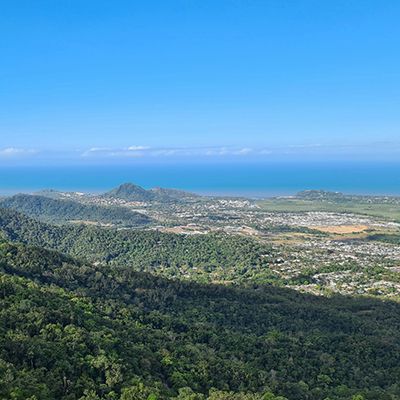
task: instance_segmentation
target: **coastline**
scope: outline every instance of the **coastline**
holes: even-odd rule
[[[69,166],[0,166],[0,195],[8,195],[20,192],[30,193],[45,189],[53,189],[63,191],[73,191],[98,194],[108,190],[124,182],[132,182],[145,188],[160,187],[180,189],[204,195],[253,197],[257,198],[293,195],[302,190],[319,190],[336,191],[349,194],[393,196],[400,196],[400,163],[359,162],[295,163],[271,163],[199,164],[143,164],[96,166],[91,165]]]

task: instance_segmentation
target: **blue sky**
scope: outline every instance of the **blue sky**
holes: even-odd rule
[[[117,1],[87,0],[31,1],[5,0],[0,8],[0,163],[42,163],[135,162],[139,160],[224,159],[234,160],[303,159],[400,159],[400,1],[340,0],[325,1],[297,0],[209,0]]]

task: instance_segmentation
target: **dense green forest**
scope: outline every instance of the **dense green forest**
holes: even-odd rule
[[[95,227],[81,226],[55,226],[42,223],[11,210],[0,209],[0,231],[9,239],[60,251],[93,262],[107,263],[115,266],[128,265],[135,270],[148,271],[170,277],[189,278],[204,282],[234,280],[239,283],[243,283],[249,280],[266,283],[279,279],[269,268],[270,263],[274,261],[275,256],[270,246],[249,238],[218,233],[205,235],[191,235],[187,236],[148,230],[144,231],[126,230],[114,230]]]
[[[280,282],[270,268],[281,256],[271,246],[253,238],[217,233],[202,235],[179,235],[148,230],[113,229],[87,226],[53,225],[36,220],[11,209],[0,208],[0,399],[125,400],[141,399],[224,400],[349,400],[353,399],[386,400],[400,399],[400,305],[395,302],[338,296],[322,297],[302,294],[279,286]]]
[[[123,207],[113,206],[103,206],[90,204],[84,204],[73,200],[57,199],[36,195],[19,194],[14,196],[3,199],[0,203],[0,207],[9,208],[20,212],[45,222],[61,223],[71,221],[87,221],[100,223],[133,227],[146,225],[151,222],[150,218],[143,214],[135,212]]]
[[[399,303],[362,298],[349,298],[337,296],[330,298],[317,297],[271,286],[260,286],[248,289],[173,280],[133,271],[129,266],[91,265],[52,251],[4,241],[0,246],[0,398],[7,399],[207,399],[275,399],[283,396],[289,399],[400,399],[398,379],[400,375],[400,308]]]
[[[130,183],[125,183],[115,188],[104,194],[104,197],[108,197],[115,198],[127,201],[148,202],[174,202],[188,200],[195,198],[201,197],[195,194],[179,190],[162,188],[159,187],[147,190],[137,185]]]

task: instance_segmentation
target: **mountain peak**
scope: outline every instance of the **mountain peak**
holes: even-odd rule
[[[103,196],[116,198],[121,199],[127,201],[138,201],[143,202],[147,201],[166,202],[173,202],[185,200],[189,199],[200,196],[187,192],[181,190],[164,188],[160,187],[155,187],[151,189],[147,190],[139,186],[132,183],[124,183],[108,192]]]
[[[129,182],[122,184],[116,188],[113,189],[105,194],[106,197],[112,197],[117,198],[128,201],[148,201],[152,199],[152,194],[140,186],[134,184]]]

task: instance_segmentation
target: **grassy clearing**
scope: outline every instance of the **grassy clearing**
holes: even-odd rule
[[[376,203],[372,204],[352,201],[339,203],[324,201],[317,201],[297,199],[268,199],[259,201],[258,204],[264,211],[279,212],[305,212],[314,211],[337,212],[346,212],[371,216],[382,218],[398,222],[400,222],[400,206],[393,204]]]

